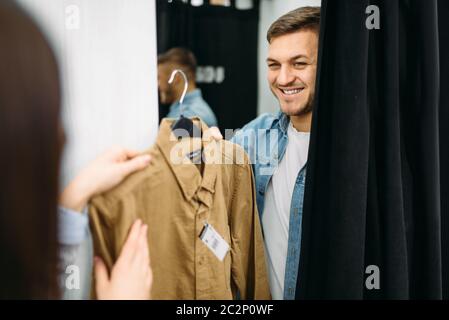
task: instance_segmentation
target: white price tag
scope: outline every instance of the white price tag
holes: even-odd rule
[[[200,238],[205,244],[215,255],[220,261],[224,261],[223,260],[229,250],[229,245],[223,237],[209,224],[205,224],[204,228],[200,235]]]

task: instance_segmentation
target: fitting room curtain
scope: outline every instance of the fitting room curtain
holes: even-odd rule
[[[302,248],[296,298],[353,299],[449,299],[449,151],[449,1],[435,0],[334,1],[323,0],[317,88],[310,146],[303,218]],[[380,29],[368,30],[365,23],[368,15],[365,11],[368,5],[376,5],[380,10]],[[366,267],[374,265],[379,268],[380,288],[368,290],[365,281],[375,273]]]

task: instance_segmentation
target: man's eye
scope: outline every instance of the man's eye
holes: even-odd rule
[[[308,64],[304,62],[295,62],[294,65],[296,67],[302,67]]]
[[[271,68],[275,68],[279,66],[279,65],[275,63],[268,64],[268,67]]]

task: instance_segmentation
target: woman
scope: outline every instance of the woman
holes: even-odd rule
[[[58,223],[61,223],[60,239],[66,240],[76,247],[88,234],[87,216],[81,212],[91,196],[104,191],[116,185],[130,173],[145,167],[150,159],[127,150],[115,149],[100,157],[81,172],[60,197],[60,211],[58,216],[58,182],[61,154],[65,140],[60,119],[60,85],[56,60],[47,42],[34,23],[11,2],[0,2],[0,165],[1,172],[0,185],[0,298],[15,299],[48,299],[61,297],[58,280],[63,271],[59,264],[60,247],[58,240]],[[110,275],[101,261],[97,260],[95,265],[96,287],[97,298],[104,299],[148,299],[152,280],[146,233],[148,228],[137,220],[130,230],[128,239]]]
[[[90,271],[92,267],[92,253],[86,206],[89,199],[95,195],[103,192],[115,186],[131,173],[144,168],[149,164],[151,159],[148,155],[140,156],[135,152],[121,148],[115,147],[105,153],[92,162],[69,184],[60,197],[59,220],[59,242],[61,246],[61,266],[63,270],[70,266],[77,265],[85,274],[81,277],[85,280],[84,289],[90,290]],[[95,259],[96,291],[98,299],[148,299],[152,278],[151,268],[149,266],[149,252],[147,240],[147,227],[137,220],[132,227],[127,241],[109,279],[105,265],[99,257]],[[89,291],[75,292],[75,295],[71,294],[72,291],[63,280],[61,285],[64,298],[89,298]],[[88,246],[86,251],[80,248]]]

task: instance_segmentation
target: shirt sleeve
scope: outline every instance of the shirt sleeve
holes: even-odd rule
[[[231,205],[231,238],[232,244],[231,249],[232,261],[232,265],[231,269],[233,282],[241,299],[257,299],[266,300],[271,299],[266,264],[262,232],[257,209],[254,181],[252,170],[250,165],[247,162],[244,166],[239,166],[239,176],[236,182]],[[248,162],[247,156],[245,161]]]
[[[90,225],[92,235],[93,249],[94,255],[101,258],[109,271],[111,271],[114,263],[117,259],[115,241],[113,235],[113,230],[112,223],[110,220],[110,209],[101,202],[94,199],[89,207]],[[92,276],[92,282],[91,299],[98,299],[95,290],[94,291],[96,280],[94,273]]]
[[[87,207],[81,213],[62,207],[58,207],[59,227],[59,232],[58,236],[60,245],[60,250],[59,254],[60,262],[60,272],[59,277],[62,299],[66,300],[89,299],[91,283],[92,261],[93,254],[89,226]]]
[[[112,223],[109,218],[110,214],[110,209],[105,206],[99,201],[92,201],[92,202],[89,208],[90,224],[92,233],[93,245],[95,255],[100,257],[104,262],[109,270],[111,270],[114,263],[117,259],[115,249],[115,241],[111,238],[113,238],[113,230]]]
[[[88,211],[87,206],[81,213],[62,207],[58,207],[59,229],[59,234],[58,232],[59,243],[62,245],[79,245],[85,240],[88,235]]]
[[[75,245],[61,245],[60,250],[60,272],[59,276],[61,297],[64,300],[85,300],[90,298],[91,291],[93,264],[93,257],[92,240],[88,229],[87,235],[81,244]]]

